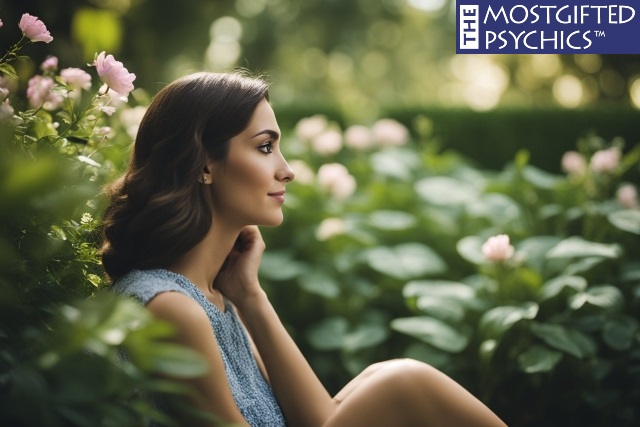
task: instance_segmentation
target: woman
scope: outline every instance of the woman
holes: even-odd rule
[[[409,360],[398,360],[372,365],[332,398],[324,388],[284,328],[258,281],[258,269],[265,246],[256,225],[274,226],[281,223],[286,184],[294,179],[294,173],[281,155],[279,126],[268,100],[268,87],[263,81],[236,74],[197,73],[172,82],[156,95],[141,123],[127,172],[108,189],[111,202],[105,214],[103,264],[119,292],[136,297],[156,316],[174,323],[178,331],[174,340],[199,352],[210,366],[206,374],[189,382],[200,397],[193,400],[196,406],[220,419],[246,426],[338,427],[467,426],[505,426],[491,411],[448,377],[427,365]]]

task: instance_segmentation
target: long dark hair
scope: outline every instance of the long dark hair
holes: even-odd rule
[[[167,85],[155,96],[142,120],[126,172],[106,189],[109,204],[104,214],[103,231],[102,262],[107,274],[115,280],[132,269],[157,268],[166,267],[192,248],[204,238],[212,224],[212,200],[208,186],[198,185],[208,158],[223,161],[227,155],[231,138],[245,130],[258,103],[268,97],[268,86],[263,80],[236,73],[229,74],[203,73],[187,75]]]

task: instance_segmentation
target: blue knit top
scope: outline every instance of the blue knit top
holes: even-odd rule
[[[285,427],[286,423],[283,414],[269,385],[258,368],[248,337],[232,305],[226,301],[224,312],[208,300],[198,288],[184,276],[162,269],[133,270],[120,278],[114,285],[114,291],[133,297],[145,305],[158,294],[164,292],[179,292],[193,298],[205,311],[209,317],[222,358],[226,374],[236,405],[248,423],[253,427]]]

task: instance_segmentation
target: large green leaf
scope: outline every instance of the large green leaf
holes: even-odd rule
[[[262,261],[260,267],[260,275],[271,280],[287,280],[298,276],[301,274],[306,273],[307,269],[306,265],[293,259],[293,257],[289,252],[283,251],[280,252],[272,251],[263,253]]]
[[[432,249],[425,245],[420,243],[407,243],[392,247],[381,246],[368,250],[365,255],[368,263],[371,268],[381,273],[400,279],[409,279],[421,276],[441,274],[445,272],[447,267],[442,257]]]
[[[418,298],[416,306],[421,312],[445,321],[458,322],[464,318],[465,310],[464,306],[459,301],[447,298],[426,295]]]
[[[407,298],[423,296],[434,296],[465,300],[471,299],[475,297],[475,290],[470,286],[464,283],[444,280],[415,280],[407,283],[403,289],[403,296]]]
[[[540,300],[544,301],[553,298],[562,293],[564,289],[571,289],[574,293],[584,291],[587,287],[587,283],[586,279],[580,276],[560,276],[550,280],[544,284],[539,293]]]
[[[365,323],[358,326],[354,331],[350,332],[343,337],[343,349],[348,352],[352,352],[366,348],[374,347],[386,340],[389,334],[388,328],[383,325],[372,323]]]
[[[563,357],[563,353],[538,344],[535,344],[529,348],[518,356],[518,364],[523,371],[527,373],[533,373],[548,372],[552,370]]]
[[[524,167],[522,172],[525,179],[536,187],[542,189],[552,189],[556,187],[564,178],[557,175],[551,174],[545,171],[530,165]]]
[[[616,227],[622,230],[635,234],[640,234],[640,210],[635,210],[629,209],[627,210],[623,210],[610,213],[607,217],[610,223]]]
[[[463,350],[467,347],[469,340],[468,335],[440,320],[430,317],[422,316],[418,317],[399,318],[395,319],[391,322],[391,328],[397,331],[417,338],[439,349],[452,353],[456,353]]]
[[[620,290],[614,286],[607,285],[601,286],[590,288],[583,292],[578,293],[572,296],[569,301],[570,308],[576,310],[582,307],[586,304],[601,308],[607,310],[620,310],[624,305],[624,298]]]
[[[512,223],[521,221],[522,217],[522,212],[520,207],[513,199],[506,195],[499,193],[484,194],[477,198],[472,200],[466,205],[467,215],[473,218],[479,217],[488,219],[492,223],[501,226],[506,223]]]
[[[378,174],[399,179],[407,182],[411,179],[413,171],[417,169],[420,165],[419,159],[413,151],[396,148],[376,152],[371,155],[371,161],[373,170]]]
[[[203,375],[208,370],[208,365],[199,353],[189,348],[180,345],[169,343],[156,343],[149,349],[148,356],[152,372],[167,375],[173,377],[189,378]]]
[[[531,302],[518,306],[502,306],[496,307],[486,312],[480,320],[480,330],[484,339],[498,339],[510,328],[521,320],[530,320],[536,318],[538,311],[538,304]]]
[[[485,240],[477,236],[468,236],[461,239],[457,242],[456,247],[457,251],[461,257],[470,262],[478,265],[486,263],[486,259],[484,257],[482,253],[481,248]]]
[[[337,350],[342,348],[344,336],[346,335],[349,325],[347,320],[342,317],[330,317],[332,318],[327,318],[318,323],[309,330],[307,334],[307,338],[309,342],[315,349],[322,350]]]
[[[330,276],[322,271],[315,270],[307,274],[301,275],[298,279],[301,288],[308,292],[316,294],[326,298],[336,298],[340,293],[340,285]]]
[[[596,344],[585,334],[579,331],[565,327],[559,324],[539,323],[533,323],[531,326],[532,333],[541,339],[547,344],[552,347],[572,355],[578,358],[582,358],[593,355],[596,349]]]
[[[547,253],[547,258],[562,258],[585,257],[591,257],[596,256],[608,258],[618,258],[621,254],[621,248],[616,244],[604,244],[587,241],[579,237],[575,236],[566,239],[560,242]]]
[[[430,177],[419,180],[415,184],[415,190],[422,199],[429,203],[436,205],[458,205],[467,203],[472,201],[480,196],[479,190],[470,184],[450,177]]]
[[[401,211],[383,210],[379,210],[371,213],[369,217],[369,223],[376,228],[383,230],[393,230],[395,231],[408,229],[414,226],[417,222],[416,217],[412,214]]]
[[[628,316],[624,316],[622,317],[608,320],[604,325],[602,332],[603,340],[612,348],[619,351],[622,351],[630,349],[634,338],[638,330],[638,321]]]

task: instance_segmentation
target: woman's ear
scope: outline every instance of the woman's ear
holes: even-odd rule
[[[212,176],[211,170],[212,172],[213,165],[211,161],[207,161],[203,168],[201,178],[200,176],[199,182],[206,185],[210,185],[213,181]]]

